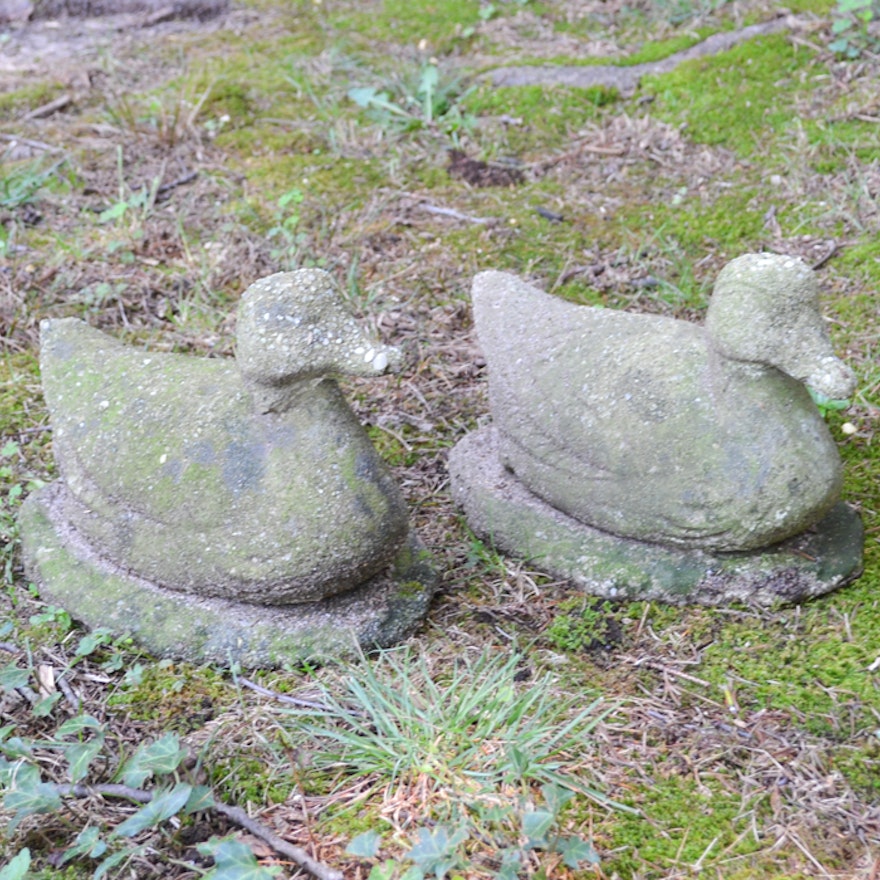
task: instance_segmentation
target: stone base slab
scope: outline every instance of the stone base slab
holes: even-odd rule
[[[295,605],[262,606],[181,593],[164,588],[132,575],[100,557],[58,514],[59,500],[65,488],[57,481],[28,496],[19,516],[26,573],[39,589],[41,598],[60,606],[91,628],[105,627],[118,637],[128,634],[154,654],[198,663],[211,662],[226,666],[237,663],[246,668],[275,666],[307,660],[356,655],[359,650],[388,646],[406,637],[426,615],[436,581],[436,573],[416,536],[412,532],[388,575],[375,578],[357,588],[322,601]]]
[[[824,519],[807,532],[765,550],[742,553],[711,554],[700,550],[680,550],[619,537],[587,526],[561,513],[530,492],[500,463],[495,430],[491,426],[466,435],[450,452],[448,464],[453,498],[463,510],[472,530],[501,550],[524,559],[556,577],[568,579],[590,594],[614,600],[643,600],[682,604],[724,605],[737,602],[769,606],[800,601],[831,591],[857,578],[862,573],[863,527],[859,515],[844,503],[838,503]]]

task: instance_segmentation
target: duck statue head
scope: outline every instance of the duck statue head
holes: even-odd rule
[[[747,363],[776,369],[802,383],[823,398],[841,400],[849,399],[857,387],[855,377],[851,369],[836,356],[820,309],[819,288],[815,273],[800,259],[772,254],[762,253],[736,258],[719,272],[706,315],[705,326],[715,352],[733,362]]]
[[[254,283],[240,298],[235,361],[154,352],[122,343],[76,319],[48,320],[41,325],[41,373],[53,430],[53,449],[60,477],[29,507],[25,554],[34,577],[59,604],[75,603],[86,622],[119,628],[119,614],[108,624],[107,583],[117,584],[127,608],[139,596],[141,620],[147,614],[163,635],[146,642],[164,652],[169,641],[186,645],[186,636],[169,635],[170,616],[191,620],[187,602],[218,618],[210,638],[250,644],[251,656],[264,657],[275,630],[299,633],[305,619],[311,643],[358,620],[366,643],[388,643],[404,631],[388,609],[410,607],[409,623],[425,610],[430,590],[407,566],[419,554],[399,489],[334,380],[338,375],[379,376],[400,366],[399,351],[376,341],[357,324],[328,274],[314,268],[271,275]],[[412,601],[397,597],[393,572],[406,570]],[[76,586],[71,571],[87,571],[89,588]],[[215,653],[173,652],[218,659]],[[231,626],[230,616],[249,623]],[[53,560],[68,559],[66,571]]]
[[[400,352],[393,347],[377,344],[362,330],[343,301],[330,276],[322,270],[306,268],[293,273],[278,273],[259,280],[249,287],[241,300],[238,313],[236,344],[236,362],[244,383],[253,397],[256,409],[261,412],[282,412],[291,406],[302,391],[328,376],[343,375],[370,377],[398,371],[400,367]]]
[[[511,274],[491,271],[477,275],[472,289],[476,330],[488,364],[490,405],[499,456],[507,470],[529,491],[556,510],[584,524],[618,536],[680,548],[694,548],[712,552],[747,551],[767,547],[806,530],[828,513],[839,499],[842,480],[838,449],[804,383],[828,398],[848,398],[856,387],[852,371],[835,356],[820,309],[815,274],[797,258],[753,253],[729,262],[717,279],[704,326],[671,318],[577,305],[544,293]]]

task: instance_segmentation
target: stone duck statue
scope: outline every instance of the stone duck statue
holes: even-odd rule
[[[714,552],[746,551],[770,546],[818,522],[838,501],[842,478],[838,450],[805,384],[827,398],[846,399],[854,392],[854,375],[834,354],[820,311],[815,274],[799,259],[771,254],[750,254],[731,261],[718,276],[704,326],[669,318],[576,305],[540,291],[512,275],[492,270],[477,275],[472,288],[477,335],[488,363],[490,404],[501,461],[530,492],[577,521],[625,538]]]
[[[244,293],[238,311],[236,361],[151,352],[125,345],[75,319],[48,320],[41,325],[41,371],[53,428],[54,453],[62,479],[53,502],[55,520],[119,569],[155,585],[202,596],[268,605],[305,603],[340,594],[382,572],[394,560],[408,534],[407,512],[393,480],[333,379],[334,375],[378,376],[399,365],[397,350],[373,342],[355,321],[326,273],[313,268],[263,277]]]

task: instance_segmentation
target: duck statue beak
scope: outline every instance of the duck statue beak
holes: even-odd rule
[[[857,385],[856,378],[852,370],[838,358],[832,355],[823,357],[802,382],[822,398],[833,400],[848,400],[854,393]]]

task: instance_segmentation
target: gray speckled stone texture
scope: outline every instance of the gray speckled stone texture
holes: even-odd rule
[[[64,319],[42,324],[41,372],[53,427],[53,453],[68,491],[64,497],[65,516],[102,555],[158,585],[191,593],[268,604],[313,601],[354,586],[382,570],[393,559],[407,532],[407,511],[393,479],[333,379],[306,380],[297,404],[282,412],[256,413],[233,361],[156,353],[128,346],[76,320]]]
[[[557,577],[568,579],[588,593],[609,599],[662,601],[674,604],[724,605],[737,601],[765,606],[802,601],[847,584],[862,572],[863,528],[858,514],[841,501],[807,532],[764,550],[739,553],[711,553],[698,549],[678,549],[616,536],[586,525],[557,510],[529,491],[501,462],[496,430],[489,426],[465,436],[451,451],[448,462],[453,497],[475,532],[502,551],[527,560],[537,568]]]
[[[356,646],[387,645],[406,634],[426,612],[435,579],[426,555],[410,531],[405,503],[393,478],[334,380],[339,375],[378,376],[399,365],[399,352],[376,341],[358,325],[327,272],[305,269],[260,278],[243,294],[239,306],[236,361],[160,353],[125,344],[73,318],[41,323],[41,374],[53,429],[53,451],[61,479],[27,499],[20,520],[27,570],[44,595],[90,626],[131,633],[155,653],[193,660],[263,665],[352,652]]]
[[[259,411],[266,412],[284,410],[300,397],[303,380],[337,374],[364,376],[376,376],[400,367],[400,352],[392,347],[379,344],[370,338],[359,325],[341,297],[328,273],[318,269],[305,268],[290,272],[276,273],[258,280],[248,287],[239,304],[237,326],[236,363]]]
[[[855,387],[851,371],[835,356],[818,307],[818,290],[813,271],[796,259],[755,253],[734,260],[721,271],[710,303],[705,327],[669,318],[582,306],[546,294],[513,275],[491,271],[477,274],[473,286],[474,318],[480,345],[488,362],[490,406],[502,460],[533,493],[578,521],[628,538],[714,552],[756,550],[800,533],[822,518],[839,500],[843,474],[836,445],[803,383],[808,382],[827,396],[847,397]]]
[[[390,645],[406,637],[422,620],[427,611],[436,578],[427,554],[411,533],[384,571],[357,587],[320,601],[284,606],[266,606],[182,593],[158,587],[96,556],[90,545],[71,529],[61,510],[64,485],[56,482],[28,496],[20,515],[26,572],[39,588],[41,597],[67,609],[74,618],[93,628],[105,627],[118,636],[129,634],[154,654],[200,663],[211,662],[225,666],[235,662],[245,667],[269,667],[304,660],[318,661],[333,657],[355,656],[359,650]]]

